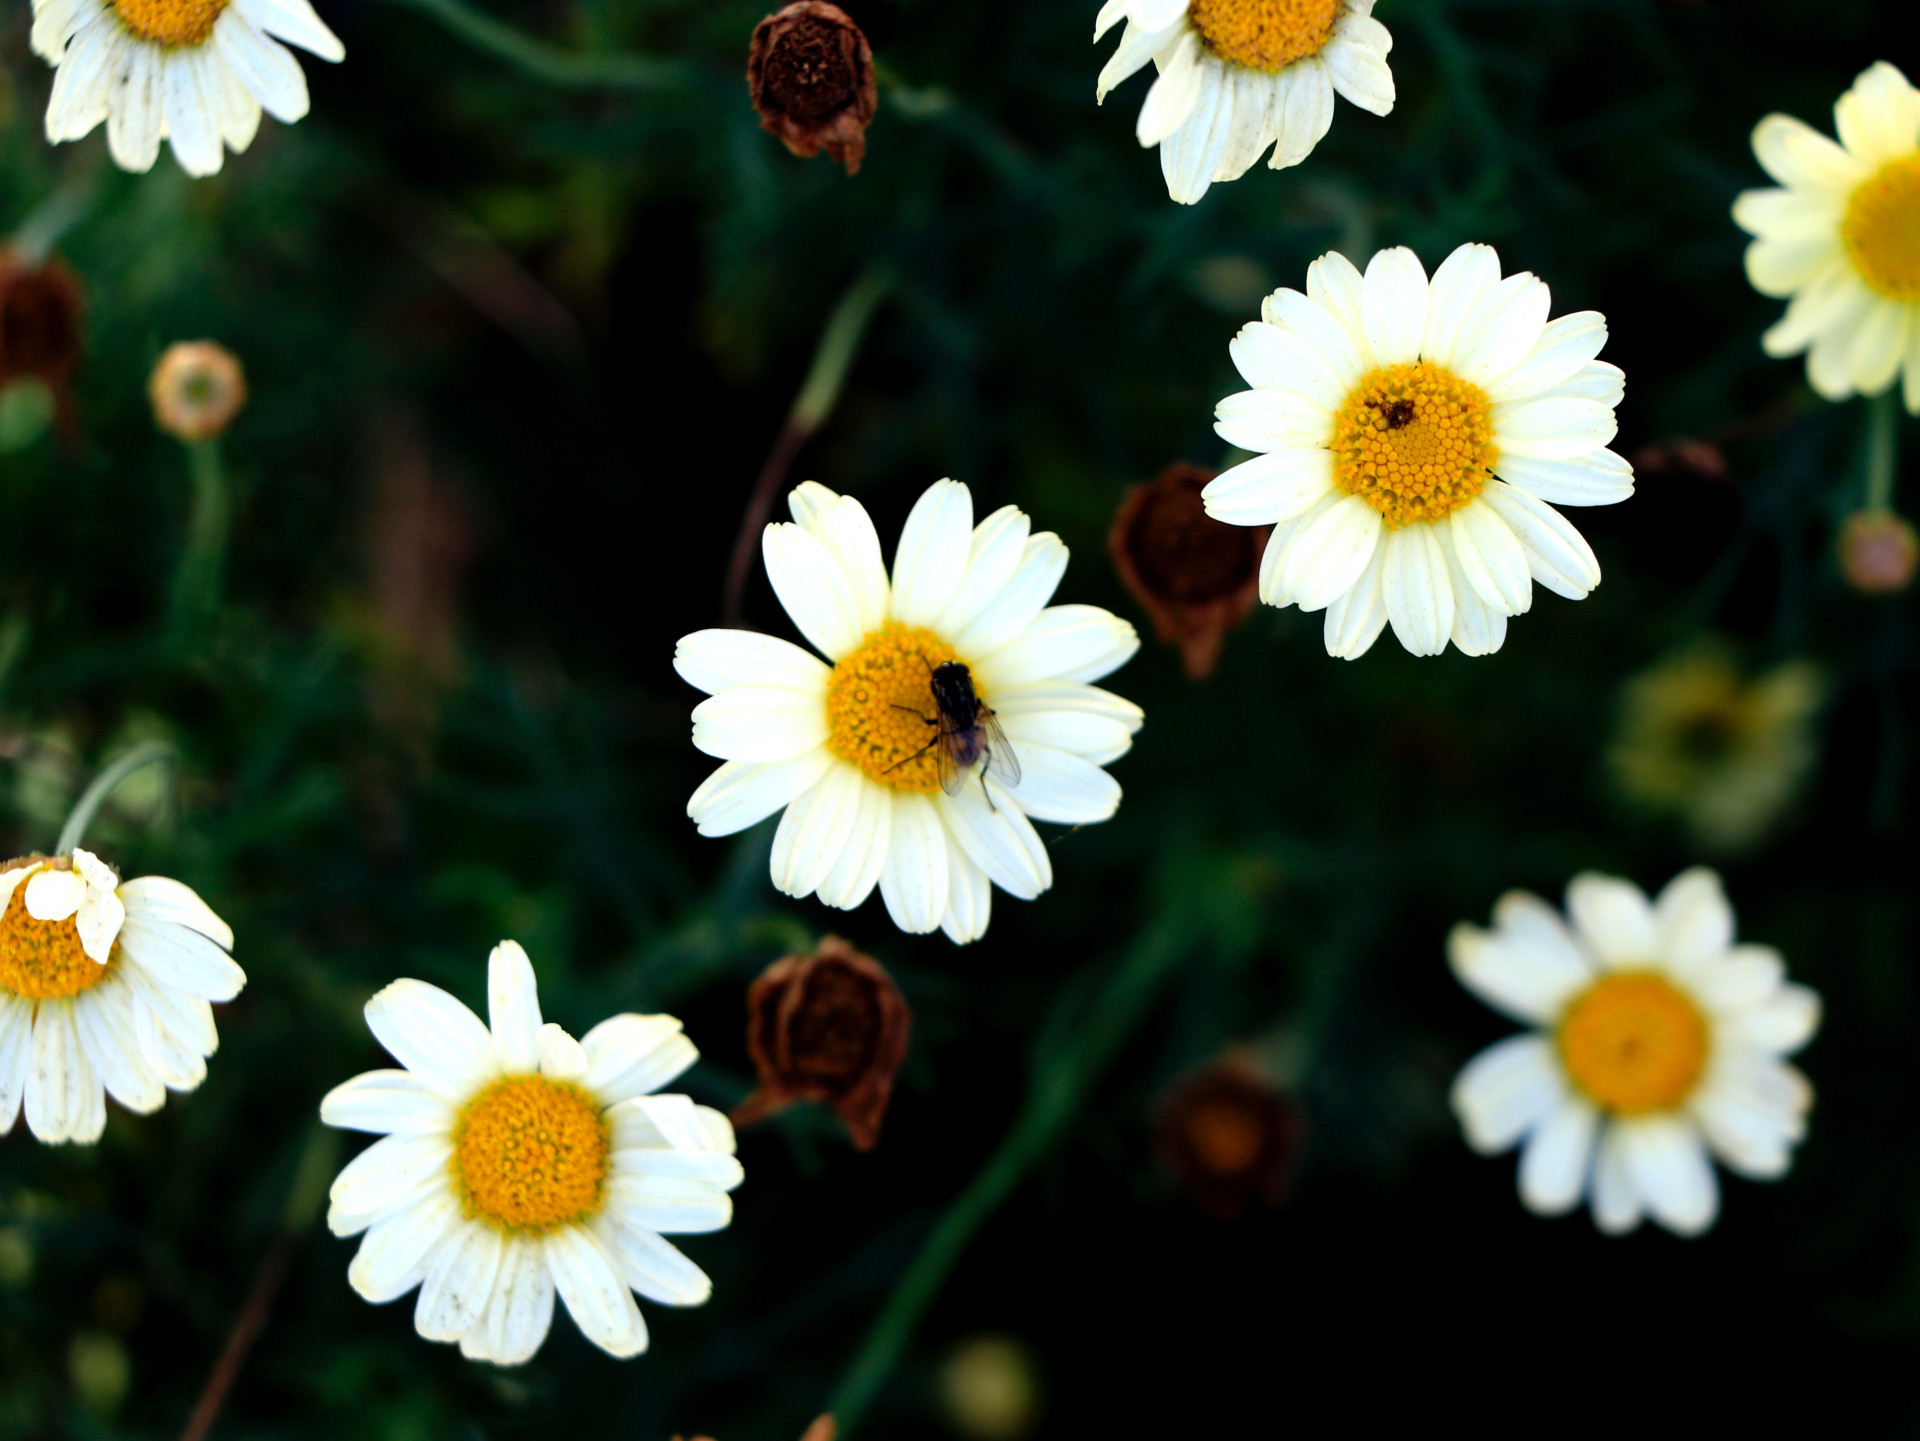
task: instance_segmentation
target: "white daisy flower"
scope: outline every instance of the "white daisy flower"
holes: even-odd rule
[[[244,972],[231,960],[232,932],[189,887],[170,879],[149,876],[121,883],[112,869],[89,851],[75,849],[70,857],[17,859],[0,868],[0,1136],[9,1133],[23,1106],[29,1130],[43,1143],[95,1142],[105,1128],[105,1095],[144,1115],[160,1109],[168,1090],[189,1092],[201,1084],[218,1041],[210,1003],[231,1000],[245,984]]]
[[[32,48],[57,70],[46,118],[46,134],[51,143],[81,139],[105,120],[109,151],[119,167],[140,173],[151,169],[163,139],[169,140],[178,163],[191,176],[207,176],[220,171],[224,147],[242,153],[255,137],[262,110],[288,124],[306,115],[310,102],[301,66],[280,40],[337,63],[345,48],[304,0],[33,0]]]
[[[604,1021],[577,1041],[554,1023],[543,1024],[532,966],[520,945],[507,940],[493,950],[489,965],[490,1029],[460,1001],[434,985],[402,978],[377,993],[364,1010],[374,1036],[406,1069],[365,1072],[335,1088],[321,1103],[323,1122],[383,1135],[345,1167],[331,1188],[328,1225],[339,1237],[366,1233],[347,1275],[356,1292],[378,1305],[419,1287],[415,1327],[428,1340],[459,1343],[463,1356],[507,1366],[529,1360],[549,1332],[556,1292],[587,1339],[619,1358],[642,1352],[649,1340],[633,1291],[667,1305],[701,1305],[711,1293],[709,1278],[661,1235],[718,1231],[731,1222],[730,1192],[743,1179],[727,1117],[682,1095],[651,1095],[693,1064],[698,1053],[673,1016],[622,1014]]]
[[[1328,654],[1353,660],[1368,650],[1389,621],[1404,648],[1417,655],[1439,655],[1450,641],[1470,656],[1491,653],[1504,643],[1507,618],[1530,609],[1533,580],[1566,598],[1583,599],[1601,579],[1587,541],[1552,505],[1611,505],[1633,493],[1632,467],[1608,448],[1625,379],[1619,368],[1593,359],[1608,338],[1604,317],[1588,310],[1548,321],[1549,287],[1528,272],[1502,277],[1493,248],[1469,244],[1454,251],[1429,280],[1414,252],[1402,247],[1377,252],[1363,276],[1344,256],[1329,252],[1309,267],[1306,293],[1278,289],[1229,346],[1234,364],[1254,389],[1228,396],[1218,405],[1216,432],[1233,445],[1263,453],[1220,474],[1202,494],[1209,514],[1230,524],[1275,526],[1263,555],[1259,594],[1268,605],[1325,611]]]
[[[1065,571],[1068,549],[1050,532],[1031,534],[1028,516],[1008,505],[976,525],[966,485],[942,479],[921,496],[905,523],[889,582],[874,526],[861,503],[810,481],[789,495],[794,522],[768,525],[762,549],[773,588],[798,628],[830,664],[785,641],[746,631],[706,630],[685,637],[676,649],[676,671],[711,697],[693,711],[695,746],[725,761],[692,796],[688,811],[703,836],[731,835],[785,808],[773,845],[771,878],[782,892],[850,910],[878,887],[895,924],[915,934],[942,928],[955,942],[973,941],[987,930],[992,886],[1031,900],[1053,882],[1048,853],[1029,818],[1073,826],[1106,820],[1118,808],[1120,787],[1101,767],[1125,754],[1144,717],[1138,707],[1089,683],[1120,667],[1139,647],[1134,627],[1101,608],[1047,603]],[[963,665],[984,714],[1005,736],[951,766],[931,685],[936,666]]]
[[[1734,917],[1714,871],[1698,867],[1677,876],[1653,902],[1627,881],[1586,872],[1568,885],[1569,926],[1539,897],[1512,891],[1495,906],[1493,931],[1458,925],[1448,941],[1455,976],[1489,1004],[1537,1030],[1494,1045],[1465,1066],[1453,1087],[1452,1104],[1474,1149],[1490,1155],[1524,1142],[1518,1173],[1519,1196],[1537,1214],[1560,1215],[1589,1196],[1595,1223],[1609,1234],[1630,1231],[1646,1215],[1680,1235],[1698,1235],[1717,1217],[1718,1188],[1709,1153],[1735,1173],[1761,1180],[1785,1174],[1813,1097],[1805,1077],[1783,1059],[1810,1039],[1821,1014],[1816,993],[1786,981],[1780,954],[1768,947],[1734,944]]]
[[[1096,19],[1095,42],[1123,19],[1127,22],[1120,44],[1098,77],[1097,101],[1152,60],[1158,72],[1135,126],[1142,147],[1158,146],[1171,199],[1195,204],[1214,182],[1238,179],[1271,144],[1270,168],[1281,169],[1303,162],[1332,124],[1335,92],[1378,116],[1392,111],[1395,86],[1386,58],[1393,44],[1387,29],[1371,16],[1374,0],[1106,0]]]
[[[1783,187],[1746,191],[1737,198],[1732,217],[1756,239],[1746,250],[1746,271],[1753,286],[1765,296],[1790,299],[1785,316],[1762,337],[1767,355],[1785,357],[1807,352],[1807,375],[1812,388],[1829,401],[1882,392],[1904,371],[1904,401],[1909,412],[1920,413],[1920,95],[1896,66],[1880,61],[1864,71],[1834,106],[1838,144],[1790,115],[1770,114],[1757,125],[1751,142],[1758,162]]]

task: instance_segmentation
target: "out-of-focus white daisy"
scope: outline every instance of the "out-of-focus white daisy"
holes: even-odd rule
[[[189,176],[208,176],[221,169],[224,147],[243,152],[254,138],[263,111],[288,124],[306,115],[310,102],[301,66],[281,40],[332,62],[344,58],[344,47],[304,0],[33,0],[32,49],[58,69],[46,117],[46,134],[52,143],[82,138],[105,120],[110,154],[120,167],[137,173],[151,169],[164,138]]]
[[[1104,821],[1117,809],[1121,789],[1102,767],[1126,753],[1143,717],[1137,706],[1091,684],[1131,658],[1140,643],[1132,626],[1097,606],[1047,604],[1067,565],[1067,547],[1051,532],[1031,534],[1028,516],[1007,505],[975,526],[968,487],[942,479],[921,496],[905,523],[889,581],[875,528],[861,503],[810,482],[790,493],[792,522],[767,526],[762,550],[773,588],[796,626],[831,664],[784,640],[736,629],[698,631],[679,642],[674,665],[683,678],[711,696],[693,711],[695,746],[725,761],[692,796],[688,811],[703,836],[730,835],[785,808],[772,848],[772,880],[784,893],[851,910],[878,886],[891,917],[906,932],[944,931],[956,942],[974,941],[988,928],[992,885],[1029,900],[1052,884],[1049,854],[1028,818],[1071,825]],[[942,786],[932,672],[950,661],[966,666],[980,704],[1003,728],[1018,768],[983,755],[950,794]]]
[[[1783,187],[1746,191],[1736,199],[1734,221],[1756,238],[1746,251],[1746,270],[1753,287],[1769,297],[1790,298],[1786,314],[1762,338],[1767,354],[1781,358],[1807,352],[1807,375],[1812,388],[1829,400],[1882,392],[1904,371],[1904,403],[1910,412],[1920,413],[1920,95],[1896,66],[1882,61],[1867,68],[1834,106],[1838,144],[1794,117],[1772,113],[1758,124],[1751,139],[1758,163]]]
[[[651,1095],[691,1066],[698,1054],[673,1016],[617,1014],[577,1040],[542,1018],[532,966],[520,945],[507,940],[493,950],[489,966],[490,1029],[462,1002],[432,984],[402,978],[379,992],[365,1006],[369,1028],[405,1069],[366,1072],[333,1089],[320,1105],[326,1124],[383,1135],[345,1167],[331,1188],[328,1224],[336,1236],[366,1233],[347,1276],[367,1301],[384,1304],[419,1286],[414,1326],[425,1339],[459,1343],[464,1356],[505,1365],[527,1361],[549,1333],[556,1292],[588,1339],[619,1358],[644,1351],[649,1337],[632,1292],[667,1305],[698,1305],[709,1299],[711,1283],[663,1234],[716,1232],[731,1221],[730,1192],[742,1179],[731,1125],[723,1115],[682,1095]]]
[[[1601,580],[1597,560],[1581,535],[1553,506],[1614,504],[1633,493],[1632,467],[1608,448],[1625,379],[1617,367],[1593,359],[1608,338],[1604,317],[1589,310],[1548,321],[1549,287],[1529,272],[1502,278],[1497,253],[1486,245],[1464,245],[1429,278],[1413,252],[1401,246],[1376,253],[1363,276],[1344,256],[1329,252],[1309,267],[1306,293],[1280,288],[1230,344],[1231,359],[1253,389],[1226,397],[1217,408],[1216,432],[1230,443],[1261,454],[1220,474],[1203,493],[1209,514],[1231,524],[1275,526],[1263,556],[1259,593],[1267,604],[1325,611],[1328,654],[1357,659],[1389,623],[1408,652],[1434,656],[1451,643],[1471,656],[1495,652],[1505,640],[1507,618],[1530,609],[1534,581],[1565,597],[1581,599]]]
[[[23,1107],[30,1131],[43,1142],[94,1142],[104,1129],[106,1094],[138,1114],[159,1110],[168,1090],[189,1091],[200,1085],[218,1041],[210,1003],[231,1000],[245,984],[244,972],[231,960],[232,932],[189,887],[170,879],[149,876],[121,883],[112,869],[90,852],[76,849],[70,857],[18,859],[0,867],[0,1135],[9,1132]]]
[[[1395,101],[1394,81],[1386,58],[1392,43],[1388,30],[1371,16],[1374,0],[1106,0],[1096,19],[1095,42],[1123,19],[1127,22],[1120,44],[1098,77],[1097,101],[1152,60],[1158,72],[1135,127],[1142,147],[1158,146],[1171,199],[1185,204],[1199,201],[1213,182],[1240,178],[1271,144],[1271,169],[1299,165],[1329,130],[1336,92],[1375,115],[1387,115]]]
[[[1496,905],[1492,932],[1460,924],[1449,939],[1449,959],[1456,976],[1487,1003],[1535,1029],[1492,1046],[1465,1066],[1453,1088],[1452,1103],[1473,1148],[1491,1155],[1523,1142],[1518,1179],[1521,1200],[1539,1214],[1564,1214],[1588,1196],[1597,1226],[1611,1234],[1631,1230],[1647,1215],[1679,1235],[1698,1235],[1718,1214],[1718,1188],[1711,1157],[1743,1176],[1766,1180],[1784,1175],[1803,1132],[1812,1089],[1785,1057],[1807,1043],[1819,1021],[1816,993],[1787,981],[1780,955],[1769,947],[1734,944],[1734,917],[1714,871],[1698,867],[1680,875],[1653,901],[1627,881],[1590,873],[1575,877],[1567,889],[1571,928],[1546,903],[1526,892],[1510,892]]]

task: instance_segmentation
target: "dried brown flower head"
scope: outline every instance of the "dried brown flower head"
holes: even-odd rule
[[[841,8],[824,0],[798,0],[758,23],[751,41],[748,69],[750,92],[763,129],[778,137],[793,154],[809,158],[823,149],[851,175],[857,172],[864,155],[866,130],[876,110],[877,92],[870,46],[864,33]]]
[[[848,1126],[856,1150],[870,1150],[877,1141],[896,1073],[906,1054],[911,1018],[907,1005],[885,969],[838,937],[826,936],[811,955],[789,955],[767,968],[748,990],[748,1048],[758,1073],[758,1087],[731,1116],[737,1127],[765,1119],[798,1100],[809,1099],[828,1104]]]
[[[1276,1206],[1285,1201],[1300,1147],[1302,1124],[1297,1106],[1245,1055],[1233,1053],[1198,1068],[1175,1083],[1160,1099],[1154,1115],[1154,1146],[1161,1166],[1179,1183],[1199,1209],[1221,1219],[1234,1219],[1254,1201]]]
[[[25,262],[11,249],[0,251],[0,386],[26,376],[36,377],[56,392],[67,383],[81,356],[82,291],[71,269],[55,258],[38,265]]]
[[[179,342],[165,350],[150,377],[149,392],[158,428],[185,442],[197,442],[219,436],[228,428],[248,398],[242,365],[232,353],[212,341]]]
[[[1132,487],[1124,496],[1109,533],[1109,549],[1122,581],[1152,618],[1160,640],[1180,646],[1185,670],[1190,679],[1203,679],[1213,671],[1226,632],[1241,622],[1257,602],[1259,566],[1269,528],[1227,525],[1207,515],[1200,494],[1216,473],[1184,462],[1172,464],[1155,481]]]
[[[1860,511],[1846,518],[1839,533],[1838,548],[1843,575],[1852,589],[1869,594],[1888,594],[1902,591],[1912,582],[1920,556],[1920,542],[1913,527],[1905,520],[1889,511]]]

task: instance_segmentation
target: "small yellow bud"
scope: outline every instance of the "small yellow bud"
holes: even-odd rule
[[[211,439],[225,432],[246,402],[247,390],[241,363],[232,353],[212,341],[180,342],[169,347],[156,365],[148,385],[156,422],[162,430],[187,443]]]

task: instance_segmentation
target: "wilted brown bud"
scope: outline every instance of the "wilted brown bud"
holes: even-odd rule
[[[227,429],[248,398],[242,366],[234,355],[215,342],[177,342],[164,352],[151,375],[149,389],[157,426],[182,441],[197,442],[217,437]]]
[[[1920,555],[1920,539],[1907,521],[1889,511],[1860,511],[1847,517],[1839,531],[1838,548],[1843,575],[1850,586],[1866,594],[1887,594],[1902,591],[1912,582]]]
[[[1226,632],[1243,621],[1257,601],[1259,566],[1269,528],[1227,525],[1207,515],[1200,494],[1216,473],[1184,462],[1172,464],[1155,481],[1130,488],[1123,499],[1108,536],[1109,549],[1122,581],[1152,618],[1160,640],[1180,646],[1185,670],[1190,679],[1203,679],[1213,671]]]
[[[1285,1201],[1300,1146],[1302,1123],[1297,1106],[1245,1055],[1231,1054],[1191,1072],[1172,1086],[1160,1099],[1154,1117],[1154,1149],[1163,1168],[1182,1186],[1199,1209],[1221,1219],[1234,1219],[1254,1200],[1273,1206]]]
[[[835,1441],[838,1434],[837,1422],[831,1414],[822,1414],[813,1421],[802,1435],[799,1441]]]
[[[868,1150],[875,1146],[897,1071],[906,1054],[911,1018],[907,1005],[884,968],[837,937],[826,936],[811,956],[789,955],[767,968],[748,990],[748,1048],[758,1073],[758,1088],[731,1115],[737,1127],[765,1119],[800,1099],[827,1103],[848,1126],[855,1149]]]
[[[26,264],[12,250],[0,250],[0,386],[30,375],[57,391],[66,384],[81,356],[82,293],[75,275],[56,258],[39,265]]]
[[[824,0],[798,0],[759,22],[751,39],[748,73],[750,92],[763,129],[780,138],[793,154],[809,158],[823,149],[851,175],[857,172],[864,155],[866,130],[877,108],[877,92],[870,46],[863,32],[841,8]]]

